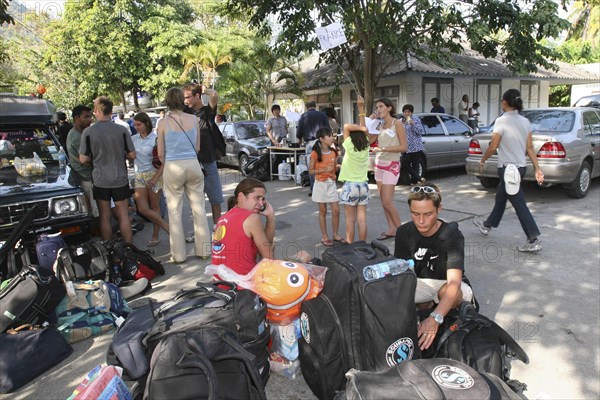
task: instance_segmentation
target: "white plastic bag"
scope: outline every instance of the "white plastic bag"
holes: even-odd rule
[[[35,151],[33,154],[33,158],[26,158],[14,157],[14,166],[18,174],[22,176],[27,176],[44,175],[46,172],[46,167],[42,161],[39,157]]]

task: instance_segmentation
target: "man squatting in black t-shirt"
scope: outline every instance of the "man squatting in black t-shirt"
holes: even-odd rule
[[[456,223],[448,223],[438,218],[439,214],[442,209],[442,196],[437,186],[431,184],[422,186],[415,186],[411,188],[408,199],[412,221],[402,225],[397,229],[394,254],[396,258],[413,259],[415,263],[415,271],[418,278],[415,299],[417,305],[435,302],[437,305],[431,315],[420,323],[418,327],[419,346],[422,351],[429,348],[435,339],[438,328],[449,311],[453,308],[457,307],[464,301],[471,301],[473,294],[471,288],[462,281],[464,268],[464,238]]]

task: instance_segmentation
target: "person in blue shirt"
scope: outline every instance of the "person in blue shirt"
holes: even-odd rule
[[[431,100],[432,108],[430,112],[433,113],[445,113],[445,108],[440,105],[440,101],[439,98],[432,98]]]

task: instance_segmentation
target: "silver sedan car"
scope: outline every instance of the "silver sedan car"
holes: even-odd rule
[[[591,179],[600,175],[600,111],[592,108],[556,108],[525,109],[520,113],[530,120],[533,136],[533,146],[537,156],[540,167],[544,174],[544,186],[559,184],[563,185],[567,190],[568,195],[575,198],[582,198],[586,196],[590,187]],[[471,140],[466,161],[466,169],[468,174],[479,179],[483,186],[489,188],[497,186],[499,182],[497,167],[497,153],[487,160],[482,173],[479,169],[479,162],[489,145],[493,131],[493,124],[488,132],[475,135]],[[529,160],[525,180],[535,182],[533,166]]]
[[[424,146],[424,157],[419,162],[419,173],[422,177],[424,171],[431,170],[463,166],[473,132],[469,126],[456,117],[447,114],[425,113],[412,114],[420,119],[424,128],[424,133],[422,137],[422,142]],[[400,183],[407,184],[411,181],[405,168],[401,168]],[[369,171],[373,171],[375,155],[371,153],[369,165]]]

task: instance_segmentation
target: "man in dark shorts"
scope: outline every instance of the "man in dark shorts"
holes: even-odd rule
[[[131,195],[125,159],[135,160],[136,154],[129,130],[125,127],[115,123],[111,119],[113,104],[111,100],[103,96],[94,99],[94,116],[97,122],[85,129],[82,134],[79,155],[80,163],[92,165],[93,193],[98,205],[100,217],[100,232],[103,240],[109,240],[112,236],[110,200],[114,201],[122,237],[126,243],[132,243],[133,234],[128,214],[129,200]]]
[[[441,194],[437,186],[431,184],[422,186],[415,186],[411,188],[408,200],[412,221],[402,225],[397,229],[394,256],[398,258],[414,260],[417,277],[417,285],[415,297],[415,303],[423,308],[435,307],[430,316],[421,322],[418,327],[419,345],[422,351],[429,348],[436,336],[437,330],[450,310],[458,306],[464,301],[472,301],[473,293],[469,285],[463,282],[464,262],[464,238],[456,223],[448,223],[438,218],[441,208]]]

